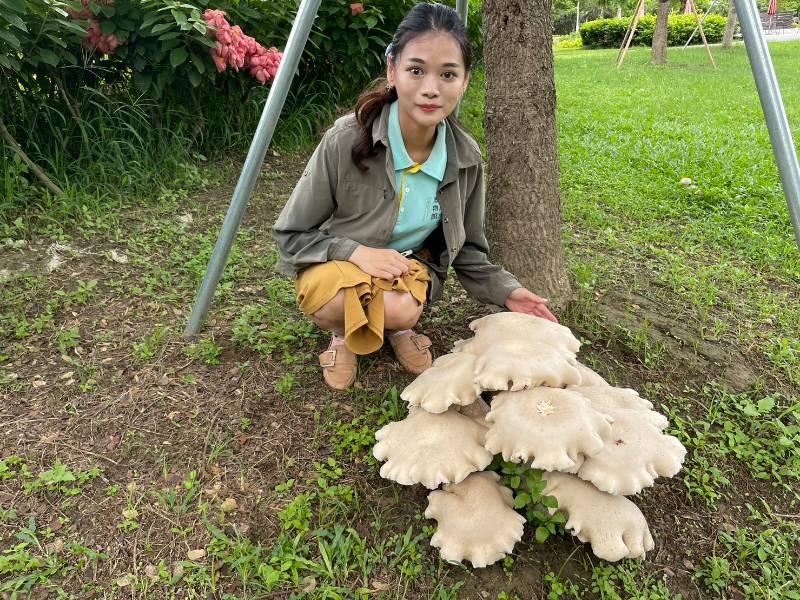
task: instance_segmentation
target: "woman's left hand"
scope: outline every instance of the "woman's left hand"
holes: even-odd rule
[[[557,319],[549,310],[546,306],[548,300],[540,297],[525,288],[516,288],[507,298],[505,305],[510,311],[528,314],[558,323]]]

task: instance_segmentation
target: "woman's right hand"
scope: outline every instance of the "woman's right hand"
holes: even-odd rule
[[[349,258],[349,262],[354,264],[367,274],[371,276],[389,280],[399,277],[408,272],[412,262],[397,251],[392,249],[380,249],[359,245]]]

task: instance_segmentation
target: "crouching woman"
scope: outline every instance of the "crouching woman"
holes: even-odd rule
[[[356,356],[376,352],[387,338],[399,362],[411,373],[419,374],[431,365],[430,338],[414,330],[425,303],[437,301],[451,265],[465,290],[476,300],[554,320],[543,299],[524,288],[509,272],[489,262],[484,229],[484,179],[482,157],[478,144],[458,123],[453,113],[468,86],[472,46],[456,11],[444,5],[420,3],[404,17],[387,51],[387,80],[359,97],[354,112],[338,119],[324,135],[273,228],[280,256],[279,271],[295,278],[299,308],[321,328],[332,333],[331,345],[319,356],[325,382],[334,389],[345,389],[356,380]]]

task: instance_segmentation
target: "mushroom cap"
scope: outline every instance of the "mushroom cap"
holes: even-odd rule
[[[621,409],[623,412],[630,411],[640,412],[640,417],[662,431],[669,425],[667,417],[651,409],[653,405],[648,400],[641,398],[635,390],[628,388],[619,388],[606,385],[602,386],[585,386],[569,386],[568,389],[580,393],[589,399],[593,408],[615,418]]]
[[[495,472],[477,472],[470,475],[460,483],[445,485],[443,489],[431,492],[428,497],[429,503],[424,516],[436,520],[438,527],[430,542],[433,547],[438,547],[443,560],[459,562],[467,559],[475,567],[484,567],[497,561],[513,551],[513,547],[522,537],[525,518],[513,509],[513,492],[499,483],[500,478]]]
[[[485,448],[493,453],[502,453],[504,460],[518,462],[531,461],[531,467],[547,470],[576,470],[584,456],[591,456],[603,450],[605,442],[610,438],[612,429],[610,425],[611,418],[593,409],[587,399],[578,393],[556,388],[540,387],[527,390],[501,393],[494,398],[486,420],[492,424],[486,435]]]
[[[482,317],[473,321],[469,324],[470,329],[476,334],[474,339],[482,342],[488,335],[491,339],[497,336],[508,339],[531,340],[543,341],[573,354],[577,353],[580,347],[580,342],[572,333],[569,328],[542,318],[522,313],[508,312],[499,312]]]
[[[629,495],[638,493],[643,488],[652,486],[657,477],[672,477],[679,471],[687,451],[675,437],[666,435],[642,418],[640,411],[618,409],[615,413],[614,421],[611,426],[611,437],[602,450],[585,460],[577,473],[579,477],[592,483],[600,490],[615,495]]]
[[[573,475],[561,473],[544,473],[547,485],[541,494],[554,496],[558,501],[558,509],[550,509],[551,514],[558,510],[565,512],[568,518],[565,527],[581,541],[591,543],[593,553],[600,558],[613,562],[625,558],[643,558],[646,552],[654,548],[654,542],[643,514],[635,504],[623,496],[614,496],[598,490],[591,484]]]
[[[480,395],[482,389],[475,383],[474,372],[476,358],[472,355],[464,353],[455,353],[442,355],[434,361],[431,367],[418,376],[401,394],[401,398],[411,406],[419,406],[430,413],[440,413],[446,411],[450,405],[468,405],[475,401]]]
[[[475,365],[475,380],[483,390],[517,390],[544,385],[552,387],[562,387],[580,382],[580,375],[575,366],[576,360],[573,354],[559,350],[548,343],[531,340],[498,340],[491,345],[486,345],[486,350],[478,355]],[[472,354],[477,346],[467,345],[464,351]]]
[[[459,482],[475,471],[480,471],[491,463],[493,455],[483,447],[486,428],[471,418],[460,414],[455,408],[438,414],[429,413],[421,408],[412,408],[405,419],[388,424],[375,433],[377,442],[373,448],[373,456],[380,461],[387,460],[380,470],[382,477],[404,485],[420,483],[433,490],[442,483]]]
[[[589,367],[579,362],[575,365],[581,376],[581,386],[610,386],[602,377]]]

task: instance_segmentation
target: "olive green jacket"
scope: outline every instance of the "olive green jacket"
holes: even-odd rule
[[[358,244],[383,249],[389,240],[398,217],[394,166],[388,139],[388,103],[372,127],[373,144],[377,154],[363,161],[370,169],[363,174],[351,160],[351,149],[360,136],[361,130],[352,113],[338,119],[324,135],[272,229],[280,257],[278,271],[291,276],[312,265],[333,260],[348,260]],[[432,274],[428,300],[435,301],[441,297],[443,283],[451,265],[467,293],[481,302],[503,306],[509,294],[521,285],[511,274],[487,260],[488,247],[484,231],[485,196],[483,163],[479,146],[468,133],[448,120],[446,131],[447,162],[443,178],[439,185],[438,199],[442,212],[440,227],[426,240],[425,247],[430,253],[430,261],[413,255],[427,265]]]

